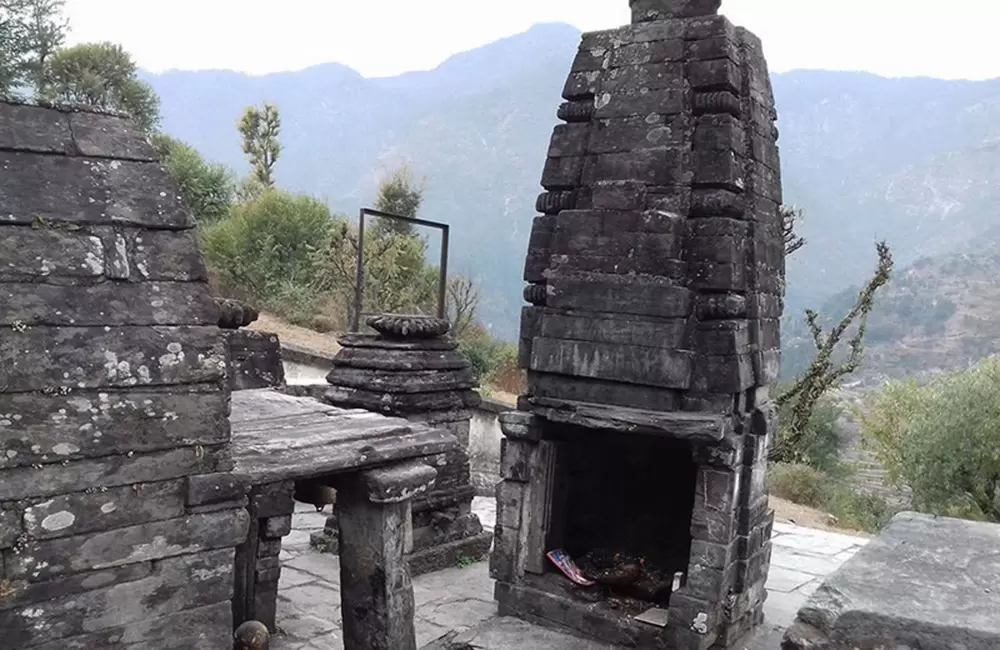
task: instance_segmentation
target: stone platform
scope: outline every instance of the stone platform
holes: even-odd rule
[[[782,647],[788,650],[867,650],[877,648],[983,650],[1000,648],[1000,526],[990,524],[902,512],[874,541],[824,581],[798,614],[797,620],[788,632]]]
[[[555,650],[596,650],[610,647],[599,645],[589,648],[578,639],[505,618],[499,618],[485,561],[418,576],[412,580],[416,601],[416,628],[418,647],[433,644],[428,650],[467,646],[481,650],[544,648]],[[297,508],[291,534],[285,537],[281,554],[282,568],[278,601],[277,624],[280,631],[272,645],[273,650],[336,650],[343,647],[340,628],[339,565],[337,556],[317,552],[309,548],[309,534],[323,529],[328,513],[317,513],[313,507],[299,504]],[[772,564],[767,585],[769,596],[765,604],[765,621],[749,650],[777,650],[784,630],[792,623],[796,613],[826,577],[838,568],[869,541],[864,538],[822,531],[776,522],[774,528]],[[474,509],[486,528],[492,529],[495,521],[495,501],[488,498],[475,498]],[[545,640],[540,646],[534,643],[539,639]]]

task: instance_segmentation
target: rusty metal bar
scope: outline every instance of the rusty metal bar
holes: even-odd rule
[[[364,284],[364,244],[365,222],[366,216],[390,219],[437,229],[442,232],[442,241],[439,274],[437,316],[441,318],[446,318],[446,300],[450,226],[443,223],[389,213],[367,208],[361,208],[359,215],[359,241],[356,264],[356,282],[352,317],[349,331],[357,333],[360,329],[360,324]]]

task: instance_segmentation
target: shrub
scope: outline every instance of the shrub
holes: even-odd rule
[[[771,466],[768,479],[771,493],[779,497],[795,503],[812,507],[822,507],[824,503],[824,493],[827,477],[822,471],[804,464],[775,463]]]
[[[518,366],[518,346],[498,339],[478,323],[473,323],[467,329],[459,345],[459,352],[469,362],[476,377],[482,386],[487,386],[505,392],[517,394],[524,392],[524,373]]]
[[[156,134],[150,139],[161,158],[165,169],[177,185],[186,204],[199,224],[208,224],[218,222],[228,216],[234,197],[234,181],[229,171],[221,165],[208,163],[195,149],[184,143],[163,134]]]
[[[493,370],[497,355],[497,342],[487,339],[476,338],[471,340],[462,341],[459,346],[458,351],[469,363],[473,373],[480,384],[484,383]]]
[[[846,483],[834,483],[824,499],[825,510],[837,518],[840,526],[875,533],[882,529],[900,509],[892,506],[886,499],[877,495],[860,491]]]
[[[436,268],[427,265],[425,258],[427,242],[419,236],[404,236],[385,230],[366,229],[364,245],[364,289],[362,299],[363,313],[432,313],[436,306],[438,277]],[[313,284],[325,294],[339,297],[342,311],[346,316],[352,313],[356,278],[356,263],[359,233],[355,225],[339,217],[331,224],[330,235],[323,247],[313,255],[316,273]]]
[[[840,473],[839,458],[843,443],[838,430],[838,422],[844,410],[829,399],[825,399],[816,406],[811,414],[807,425],[795,444],[787,449],[788,462],[804,464],[826,472]],[[794,405],[794,401],[784,404],[779,422],[787,421],[787,413]],[[778,438],[779,443],[785,438],[786,432],[779,429]]]
[[[933,514],[1000,522],[1000,358],[993,357],[984,361],[973,369],[945,376],[923,386],[912,382],[891,384],[872,397],[861,415],[865,439],[894,478],[911,488],[914,508]]]
[[[487,377],[488,383],[497,390],[516,395],[526,392],[526,374],[518,365],[518,348],[517,344],[504,343],[500,348],[494,362],[494,367]]]
[[[771,466],[768,478],[770,491],[773,495],[801,505],[819,509],[832,515],[836,518],[840,527],[876,533],[884,527],[899,510],[882,497],[857,490],[845,476],[833,476],[808,465],[777,463]]]
[[[276,190],[267,190],[257,201],[233,207],[229,218],[203,228],[202,235],[206,260],[217,272],[222,290],[242,294],[265,305],[289,299],[294,292],[295,300],[303,300],[308,287],[312,287],[316,264],[315,251],[329,240],[332,223],[329,210],[325,205],[310,197],[293,195]]]
[[[272,295],[262,302],[262,306],[265,310],[275,314],[279,314],[283,320],[296,326],[312,328],[314,324],[316,307],[318,297],[311,287],[286,281],[278,283],[274,288]]]

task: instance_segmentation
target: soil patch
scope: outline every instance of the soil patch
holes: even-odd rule
[[[246,329],[276,334],[281,342],[287,343],[304,349],[321,356],[333,356],[341,349],[335,333],[326,334],[290,324],[271,314],[261,313],[258,320]]]

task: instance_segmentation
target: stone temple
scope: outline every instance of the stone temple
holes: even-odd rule
[[[568,78],[543,173],[524,274],[526,307],[522,310],[520,363],[528,372],[529,389],[514,412],[500,416],[504,435],[495,547],[491,566],[501,613],[570,630],[607,643],[636,648],[736,648],[762,619],[772,523],[765,487],[766,449],[774,429],[775,409],[768,392],[778,378],[784,256],[779,206],[782,200],[773,96],[760,40],[717,14],[720,0],[632,0],[633,23],[619,29],[585,34]],[[574,585],[546,555],[562,549],[596,585]]]

